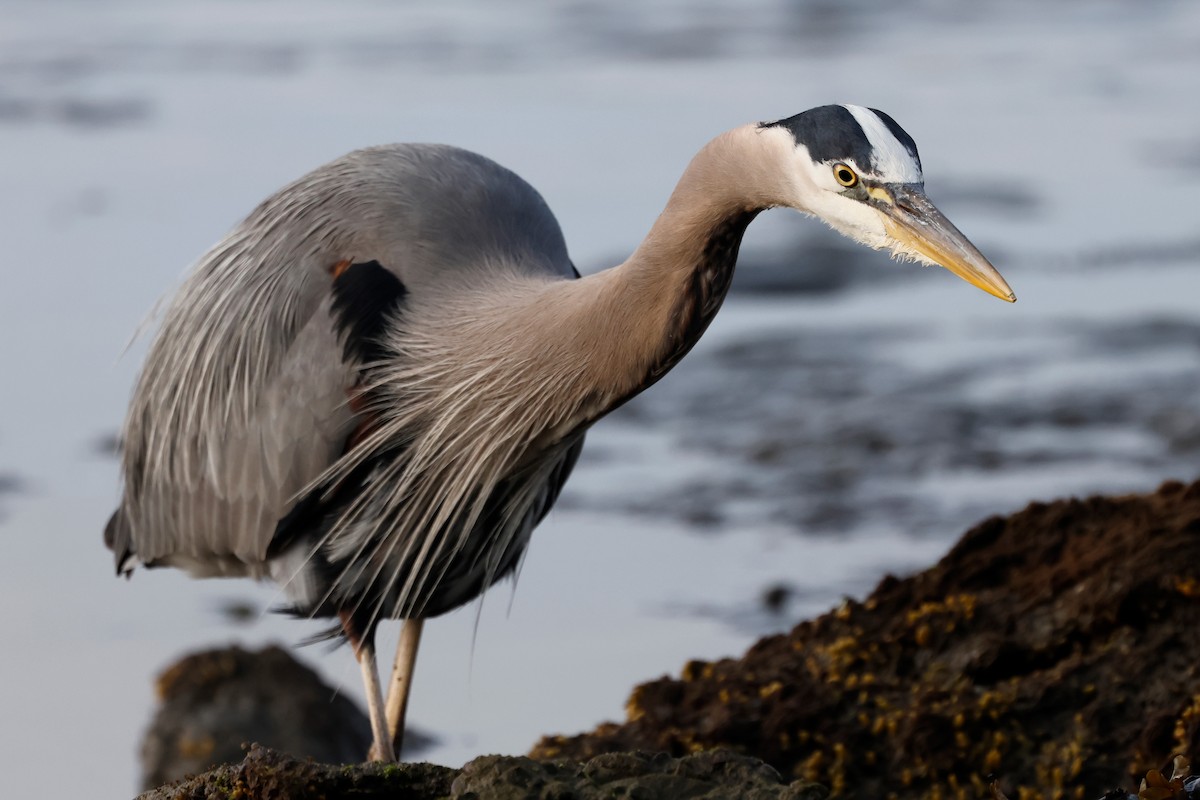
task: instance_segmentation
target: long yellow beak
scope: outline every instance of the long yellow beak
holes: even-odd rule
[[[979,251],[928,199],[919,185],[891,185],[872,189],[869,194],[877,201],[873,205],[883,213],[887,233],[899,244],[899,249],[916,253],[944,267],[959,277],[986,292],[1009,302],[1016,302],[1015,294],[1001,275]]]

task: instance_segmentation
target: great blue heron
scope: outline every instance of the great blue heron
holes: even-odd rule
[[[537,192],[518,176],[480,155],[443,145],[401,144],[359,150],[319,168],[269,198],[200,260],[169,306],[136,387],[124,428],[124,495],[104,534],[121,575],[138,565],[179,567],[197,576],[247,575],[280,581],[297,614],[337,617],[362,667],[378,758],[391,759],[399,738],[422,621],[464,605],[517,567],[535,527],[549,511],[576,461],[588,426],[664,376],[697,342],[725,298],[745,228],[761,210],[783,205],[817,217],[846,236],[901,258],[939,265],[1005,301],[1016,299],[1001,275],[926,198],[916,143],[888,114],[854,105],[828,105],[774,122],[742,126],[716,137],[693,159],[645,240],[623,265],[581,278],[571,263],[558,223]],[[386,707],[375,664],[374,632],[381,619],[405,620]]]

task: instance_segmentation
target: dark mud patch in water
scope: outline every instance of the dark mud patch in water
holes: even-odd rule
[[[0,520],[4,519],[6,515],[6,501],[12,496],[24,493],[29,490],[27,482],[18,475],[14,473],[9,472],[7,473],[0,473]]]
[[[1015,341],[1013,354],[914,369],[893,356],[897,348],[915,350],[938,343],[919,327],[883,326],[756,336],[692,356],[688,364],[614,415],[626,425],[668,435],[680,467],[694,459],[713,465],[672,483],[668,470],[661,484],[640,493],[637,486],[616,502],[641,514],[672,516],[705,529],[733,530],[746,525],[781,524],[805,534],[838,534],[870,526],[920,536],[954,529],[1020,500],[1020,492],[995,487],[1028,485],[1027,493],[1044,483],[1059,491],[1095,480],[1092,490],[1106,488],[1105,481],[1133,483],[1145,476],[1193,475],[1200,446],[1200,324],[1176,318],[1107,324],[1048,324],[1039,329],[997,328],[996,341]],[[620,450],[596,453],[596,458],[623,459]],[[1049,345],[1021,347],[1022,335]]]
[[[96,130],[137,125],[148,121],[152,115],[153,104],[145,98],[131,97],[101,98],[70,94],[56,95],[38,95],[23,93],[8,93],[0,91],[0,124],[33,124],[40,123],[59,124],[72,128]]]
[[[25,489],[26,485],[24,481],[14,473],[0,473],[0,496],[19,493]]]
[[[119,459],[122,451],[122,441],[119,433],[113,432],[99,435],[94,438],[89,445],[88,449],[92,454],[106,458]]]

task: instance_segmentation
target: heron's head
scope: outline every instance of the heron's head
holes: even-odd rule
[[[876,249],[888,248],[896,258],[943,266],[968,282],[1006,301],[1015,301],[1015,296],[1003,278],[979,251],[925,196],[921,163],[915,142],[889,115],[877,110],[851,105],[827,105],[776,122],[762,123],[759,129],[778,129],[781,134],[789,134],[794,143],[791,194],[787,204],[821,219],[843,235]]]

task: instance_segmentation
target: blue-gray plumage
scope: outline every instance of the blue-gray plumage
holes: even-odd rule
[[[124,430],[124,495],[105,532],[121,574],[138,565],[180,567],[196,575],[245,575],[277,579],[300,614],[337,617],[363,668],[379,757],[390,758],[399,734],[422,620],[465,604],[515,568],[574,466],[588,426],[673,368],[702,334],[726,295],[744,229],[762,209],[785,205],[815,216],[868,247],[888,247],[898,257],[941,264],[984,290],[1011,301],[1012,293],[990,264],[924,197],[916,145],[888,115],[856,106],[827,106],[773,123],[743,126],[715,138],[693,160],[640,248],[621,266],[580,278],[568,256],[559,225],[537,192],[513,173],[481,156],[443,145],[394,145],[357,151],[312,172],[269,198],[201,259],[170,304],[134,392]],[[374,661],[374,631],[380,620],[406,619],[386,712]]]

